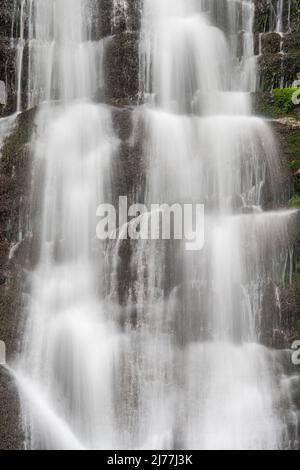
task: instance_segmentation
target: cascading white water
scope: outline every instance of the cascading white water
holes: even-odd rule
[[[202,253],[191,255],[178,246],[172,249],[161,243],[146,242],[135,247],[132,266],[136,267],[137,277],[129,300],[136,305],[138,330],[131,331],[132,374],[139,383],[139,412],[132,424],[131,433],[136,432],[134,439],[142,446],[163,447],[178,446],[191,449],[275,449],[281,447],[286,437],[285,424],[277,410],[281,396],[281,385],[275,375],[272,352],[259,345],[260,327],[263,293],[271,278],[278,283],[285,277],[285,262],[288,249],[286,226],[289,213],[264,213],[261,208],[262,191],[267,173],[272,178],[278,169],[276,146],[268,125],[260,119],[251,117],[250,97],[244,90],[251,91],[255,69],[252,29],[254,11],[252,2],[231,2],[230,19],[242,9],[245,29],[244,58],[240,63],[232,57],[224,34],[212,24],[214,2],[145,0],[144,23],[141,57],[144,72],[145,94],[150,104],[137,114],[145,122],[147,139],[145,144],[148,172],[147,176],[146,203],[199,201],[206,204],[206,245]],[[176,271],[176,279],[166,300],[167,276]],[[159,411],[154,418],[150,412],[153,406]]]
[[[112,8],[113,8],[112,17],[112,32],[114,32],[115,28],[118,27],[120,22],[124,21],[127,29],[128,25],[128,10],[129,6],[128,4],[128,0],[114,0]]]
[[[33,144],[36,167],[43,166],[45,175],[42,210],[40,261],[32,276],[32,298],[25,336],[24,352],[17,374],[23,399],[24,415],[28,431],[28,445],[33,448],[100,448],[113,446],[113,367],[117,344],[117,334],[109,320],[99,291],[104,275],[102,254],[95,242],[95,216],[98,203],[107,202],[110,192],[109,178],[111,161],[118,147],[118,141],[113,134],[110,111],[107,107],[90,102],[102,79],[101,60],[102,44],[90,42],[87,13],[88,0],[48,0],[44,1],[31,1],[26,6],[32,15],[30,19],[29,106],[42,102],[37,118],[37,137]]]
[[[60,2],[43,2],[32,0],[21,0],[20,7],[20,37],[17,42],[17,55],[16,59],[17,79],[17,111],[22,111],[22,94],[26,94],[26,106],[31,108],[44,101],[65,100],[84,98],[94,98],[97,92],[103,86],[103,65],[104,41],[96,42],[91,40],[92,30],[88,15],[90,11],[85,7],[85,13],[81,14],[83,7],[80,2],[72,2],[74,12],[70,15],[71,4],[66,1]],[[26,69],[24,61],[25,35],[26,26],[28,38],[28,69],[26,90],[22,89],[23,74]],[[83,27],[85,31],[85,38],[81,37]],[[80,73],[75,73],[77,67],[81,67]],[[90,0],[86,0],[87,6]]]
[[[280,361],[275,353],[259,344],[262,331],[262,303],[265,290],[270,282],[279,283],[286,275],[288,246],[286,228],[289,212],[263,212],[261,206],[265,180],[276,176],[278,168],[276,145],[269,127],[263,120],[251,116],[250,91],[255,90],[256,74],[252,32],[254,9],[252,1],[180,0],[144,0],[141,46],[141,81],[147,104],[134,112],[134,123],[142,121],[145,131],[144,153],[146,173],[145,203],[200,202],[206,206],[205,248],[200,252],[187,253],[182,242],[146,241],[131,242],[131,277],[128,281],[126,305],[116,307],[114,302],[118,284],[118,262],[123,239],[106,247],[114,257],[111,292],[106,297],[101,288],[105,278],[104,247],[95,243],[95,217],[97,204],[111,200],[110,161],[116,157],[119,143],[114,135],[110,108],[91,103],[103,78],[102,70],[103,42],[92,42],[87,15],[88,0],[27,0],[23,6],[29,14],[29,45],[28,102],[31,107],[40,104],[37,119],[37,135],[33,142],[35,165],[44,167],[40,260],[32,275],[32,295],[22,357],[16,366],[16,375],[21,395],[28,447],[35,449],[172,448],[203,449],[275,449],[285,447],[286,425],[280,411],[281,400],[288,400],[290,390],[282,376]],[[242,53],[238,60],[238,27],[243,30]],[[226,18],[228,37],[217,27]],[[121,334],[118,322],[120,310],[124,325]],[[114,11],[128,3],[117,1]]]

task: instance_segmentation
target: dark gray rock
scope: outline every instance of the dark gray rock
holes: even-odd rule
[[[105,67],[106,82],[107,86],[105,94],[106,101],[110,104],[120,106],[136,105],[139,100],[139,33],[125,32],[116,35],[109,39],[106,50]]]
[[[28,246],[31,242],[28,229],[28,215],[30,206],[29,189],[31,170],[31,156],[28,146],[34,127],[34,110],[18,116],[15,129],[5,141],[0,161],[0,276],[1,280],[0,287],[0,340],[5,342],[7,351],[7,361],[13,360],[19,348],[19,339],[22,326],[22,315],[26,309],[26,298],[24,294],[26,290],[26,269],[30,263],[30,250]],[[0,448],[22,448],[23,440],[19,419],[19,404],[13,381],[4,371],[0,368]],[[23,242],[18,245],[14,257],[10,260],[9,255],[11,246],[19,241],[20,230],[23,235]]]
[[[0,117],[6,116],[11,114],[15,111],[17,99],[16,92],[16,54],[15,50],[11,45],[10,39],[6,38],[0,37],[0,80],[4,82],[6,87],[7,100],[6,104],[0,104]]]

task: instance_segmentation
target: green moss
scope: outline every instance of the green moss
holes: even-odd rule
[[[293,207],[300,206],[300,194],[295,194],[288,202],[288,206],[291,207]]]
[[[292,114],[295,108],[295,106],[292,99],[294,92],[298,89],[294,88],[285,88],[281,89],[273,89],[274,107],[273,112],[276,117],[280,117],[290,115]]]

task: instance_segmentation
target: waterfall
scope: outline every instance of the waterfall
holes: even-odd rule
[[[112,31],[114,31],[120,24],[123,20],[125,22],[126,30],[128,26],[128,4],[127,0],[115,0],[113,3],[112,27]]]
[[[232,58],[224,33],[213,25],[215,10],[207,8],[215,2],[197,2],[146,0],[144,4],[143,38],[141,46],[141,60],[147,103],[144,109],[137,111],[140,119],[145,121],[146,131],[145,153],[148,169],[145,193],[147,205],[151,202],[206,201],[206,244],[202,253],[192,256],[179,245],[169,248],[158,242],[154,248],[152,243],[136,248],[132,264],[138,273],[128,300],[136,303],[138,331],[132,332],[132,351],[135,376],[141,392],[139,418],[131,430],[139,428],[140,445],[163,447],[175,445],[191,449],[230,449],[279,448],[287,437],[284,421],[277,411],[281,396],[281,384],[274,372],[274,358],[271,352],[259,344],[262,334],[262,320],[260,316],[264,294],[271,279],[279,283],[285,276],[285,262],[288,245],[286,226],[290,213],[265,213],[262,208],[262,195],[267,175],[273,180],[279,168],[275,143],[269,126],[261,119],[252,117],[249,96],[253,82],[250,78],[255,68],[252,29],[254,12],[252,2],[235,2],[235,11],[231,9],[231,19],[238,17],[240,5],[244,10],[243,21],[245,30],[244,47],[245,55],[241,61]],[[157,420],[151,416],[149,389],[157,410],[164,410],[164,418]],[[143,379],[145,364],[154,371]],[[161,348],[159,370],[156,362]],[[140,343],[136,337],[138,332],[141,336]]]
[[[103,65],[107,40],[93,41],[90,0],[23,0],[22,4],[22,35],[19,46],[18,110],[22,110],[20,97],[25,93],[27,107],[37,107],[36,128],[31,144],[34,157],[32,199],[38,194],[40,209],[32,219],[32,231],[38,230],[38,262],[30,276],[31,299],[26,318],[22,353],[13,367],[20,394],[27,449],[280,449],[287,448],[289,424],[296,426],[291,396],[293,384],[284,375],[284,355],[265,346],[264,300],[267,292],[274,292],[276,306],[280,312],[277,286],[289,276],[288,263],[289,249],[287,225],[293,211],[265,211],[265,198],[277,199],[276,179],[280,171],[276,142],[268,123],[251,114],[251,93],[256,89],[256,59],[254,55],[254,3],[250,0],[144,0],[140,41],[140,97],[143,104],[131,110],[133,130],[130,142],[134,146],[143,128],[142,149],[145,177],[132,198],[143,204],[205,204],[205,247],[200,251],[188,252],[182,240],[123,240],[128,226],[119,227],[119,240],[103,243],[96,239],[96,209],[99,204],[113,202],[118,195],[113,172],[122,146],[114,128],[112,107],[97,102],[105,81]],[[128,1],[115,0],[111,20],[112,31],[127,16]],[[25,92],[22,87],[24,12],[28,31],[28,77]],[[126,275],[122,272],[123,252],[130,253]]]

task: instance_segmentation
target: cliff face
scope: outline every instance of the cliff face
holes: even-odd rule
[[[140,15],[141,9],[140,0],[133,0],[129,2],[125,15],[121,7],[115,8],[111,0],[92,0],[90,4],[93,16],[93,28],[92,39],[96,40],[107,38],[108,45],[104,60],[104,67],[106,71],[108,87],[104,90],[99,88],[98,99],[115,105],[136,104],[138,96],[139,81],[138,66],[138,33],[140,25]],[[0,0],[0,81],[5,88],[6,94],[6,103],[0,103],[0,117],[8,116],[17,110],[17,96],[19,91],[22,110],[27,108],[26,85],[27,81],[29,53],[28,48],[28,17],[23,16],[23,29],[24,43],[20,42],[21,0],[17,0],[15,9],[13,0]],[[20,56],[22,50],[22,65],[20,68]]]
[[[300,42],[299,19],[299,2],[296,0],[287,0],[283,2],[283,12],[279,22],[276,16],[277,8],[277,0],[255,0],[256,14],[255,22],[256,44],[256,52],[261,54],[258,61],[259,75],[259,87],[261,91],[270,91],[274,88],[291,85],[300,69]]]
[[[36,264],[38,253],[38,234],[29,223],[29,217],[34,220],[40,209],[38,199],[30,193],[31,164],[30,139],[35,130],[34,123],[35,109],[22,112],[12,124],[13,129],[2,148],[0,162],[0,339],[7,343],[8,360],[12,360],[19,346],[28,297],[27,273]],[[111,0],[93,0],[94,27],[93,34],[94,39],[106,38],[107,44],[104,63],[107,84],[105,89],[99,89],[97,99],[114,106],[113,117],[116,133],[121,141],[119,157],[115,169],[116,194],[132,196],[143,184],[144,172],[142,154],[143,125],[138,128],[139,137],[133,147],[131,140],[132,129],[132,106],[141,102],[139,91],[139,39],[141,0],[130,0],[126,16],[121,8],[113,8]],[[274,32],[274,20],[271,0],[256,0],[255,32],[259,73],[259,92],[253,97],[257,112],[270,118],[279,142],[282,165],[282,175],[278,183],[283,189],[278,206],[287,207],[292,197],[299,191],[300,133],[300,122],[297,108],[276,119],[271,112],[276,104],[271,90],[282,85],[291,85],[300,69],[300,35],[299,2],[291,0],[291,11],[285,7],[282,22],[284,35]],[[291,282],[281,287],[280,294],[281,310],[278,306],[277,290],[271,283],[264,301],[262,341],[267,345],[280,348],[289,347],[293,339],[300,336],[300,282],[298,273],[300,268],[300,222],[299,218],[290,226],[291,250],[293,254],[293,269]],[[8,116],[16,111],[17,102],[18,46],[20,26],[20,1],[16,3],[17,7],[14,12],[14,0],[0,0],[0,83],[5,83],[6,103],[0,103],[0,117]],[[23,448],[23,438],[19,424],[18,400],[12,381],[2,369],[0,373],[0,448],[5,449]],[[124,243],[120,251],[119,286],[119,302],[125,302],[126,289],[130,271],[130,244]],[[23,37],[25,41],[22,80],[26,82],[28,56],[26,19]],[[26,110],[26,95],[20,99]],[[266,193],[266,208],[270,204]]]
[[[18,348],[18,339],[21,328],[21,313],[26,311],[26,269],[30,261],[30,245],[32,241],[28,231],[27,217],[29,205],[29,188],[31,164],[28,143],[33,130],[33,111],[29,111],[20,115],[15,124],[15,128],[7,139],[2,149],[0,161],[0,339],[6,343],[8,361],[12,360]],[[20,448],[22,440],[21,430],[18,424],[18,402],[17,395],[13,391],[13,384],[8,374],[1,368],[0,373],[0,395],[1,399],[0,420],[0,438],[1,448]]]

